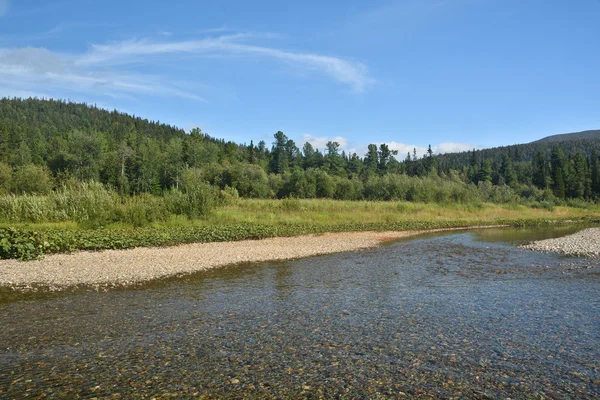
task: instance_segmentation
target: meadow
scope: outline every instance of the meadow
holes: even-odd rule
[[[182,243],[227,241],[348,231],[415,230],[501,224],[516,226],[565,223],[574,221],[587,222],[600,220],[600,208],[599,204],[579,202],[568,205],[550,205],[542,203],[524,204],[515,203],[499,204],[479,202],[461,203],[424,203],[401,201],[348,201],[324,199],[241,199],[233,193],[222,192],[210,192],[210,187],[205,188],[204,196],[174,192],[163,196],[142,195],[123,198],[103,189],[101,185],[90,185],[58,191],[46,196],[24,195],[0,195],[0,258],[35,259],[45,254],[83,250],[119,249],[138,247],[177,245]]]

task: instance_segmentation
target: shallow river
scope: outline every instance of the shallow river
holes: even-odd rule
[[[383,398],[393,397],[494,398],[600,398],[600,261],[536,253],[514,247],[520,241],[571,233],[563,229],[529,231],[506,229],[427,236],[391,243],[377,249],[282,262],[229,267],[180,278],[156,282],[138,288],[97,293],[80,289],[62,294],[13,294],[6,290],[0,291],[0,398],[44,397],[59,398],[233,397],[282,398],[296,397]]]

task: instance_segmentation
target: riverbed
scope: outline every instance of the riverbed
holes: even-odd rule
[[[564,235],[577,228],[535,230],[486,230],[426,236],[389,243],[382,247],[282,262],[246,264],[205,271],[180,278],[159,280],[136,287],[99,292],[80,287],[63,293],[16,293],[4,289],[0,294],[0,398],[48,396],[58,398],[137,398],[196,397],[314,398],[323,397],[371,398],[405,397],[486,398],[599,398],[600,392],[600,261],[541,253],[515,247],[522,242]]]

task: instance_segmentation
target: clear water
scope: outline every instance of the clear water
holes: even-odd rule
[[[98,293],[79,289],[70,293],[17,295],[0,291],[0,398],[44,397],[67,398],[119,397],[124,398],[204,397],[307,398],[329,397],[350,398],[429,397],[458,398],[600,398],[600,261],[529,252],[515,247],[517,242],[570,233],[562,230],[528,231],[508,229],[429,236],[393,243],[377,249],[331,255],[286,262],[229,267],[181,278],[155,282],[139,288]]]

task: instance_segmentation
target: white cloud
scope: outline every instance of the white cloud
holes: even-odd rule
[[[479,147],[466,143],[443,142],[438,144],[435,149],[435,152],[440,154],[447,153],[462,152],[469,151],[473,149]]]
[[[81,67],[77,65],[77,57],[53,52],[43,48],[28,47],[17,49],[0,49],[0,91],[4,93],[28,92],[36,94],[40,97],[46,97],[48,93],[58,93],[58,97],[65,97],[65,92],[75,92],[119,98],[133,98],[137,95],[143,94],[150,95],[162,95],[178,97],[201,101],[205,100],[196,94],[182,89],[178,85],[172,84],[158,77],[112,70],[107,70]]]
[[[428,147],[414,145],[410,145],[393,141],[388,143],[387,143],[390,149],[394,150],[398,150],[398,155],[395,157],[399,160],[404,160],[410,151],[411,157],[415,148],[419,158],[426,154]],[[440,154],[467,151],[478,147],[471,144],[465,143],[443,142],[431,147],[434,154]]]
[[[329,141],[340,143],[340,151],[343,150],[348,154],[356,153],[358,156],[363,157],[367,154],[368,148],[368,144],[362,144],[355,146],[346,138],[339,136],[331,138],[326,136],[318,137],[308,134],[303,134],[300,147],[308,141],[316,149],[322,151],[326,151],[326,143]],[[399,161],[405,160],[408,153],[410,153],[412,158],[415,149],[418,158],[422,158],[427,153],[428,147],[392,141],[390,142],[378,142],[374,143],[378,148],[383,143],[387,144],[390,150],[398,150],[396,157]],[[432,147],[434,154],[439,154],[468,151],[474,149],[478,149],[482,147],[466,143],[442,142],[437,145]]]
[[[10,0],[0,0],[0,17],[6,15],[8,12],[10,8]]]
[[[253,34],[233,34],[196,40],[169,42],[155,42],[145,39],[140,40],[136,39],[105,45],[93,45],[90,51],[77,60],[77,65],[120,65],[138,62],[146,58],[164,55],[181,54],[194,54],[207,57],[216,55],[237,56],[251,56],[275,59],[305,68],[306,70],[319,72],[341,83],[351,86],[355,91],[362,92],[374,81],[369,77],[366,66],[360,62],[356,62],[333,56],[309,53],[287,51],[269,47],[248,44],[243,42],[250,39],[265,36]]]
[[[395,157],[399,160],[405,160],[407,153],[413,154],[415,148],[418,156],[421,157],[427,150],[427,148],[421,146],[413,145],[406,144],[393,141],[391,142],[385,143],[389,146],[390,150],[397,150],[399,154]]]
[[[316,137],[312,135],[308,134],[304,134],[302,140],[302,145],[307,142],[311,144],[314,149],[318,149],[322,152],[326,151],[326,144],[330,141],[339,143],[340,147],[340,150],[348,150],[348,141],[346,138],[339,136],[333,138],[325,137]]]
[[[415,149],[416,149],[417,157],[422,158],[427,153],[428,147],[411,144],[407,144],[394,141],[384,143],[388,145],[390,150],[397,150],[398,154],[394,157],[398,160],[401,161],[405,160],[408,153],[412,156]],[[432,145],[432,150],[435,154],[439,154],[465,151],[480,147],[465,143],[442,142],[435,146]],[[359,146],[359,150],[355,152],[361,157],[365,155],[367,151],[367,145]],[[374,143],[379,147],[383,142]]]

